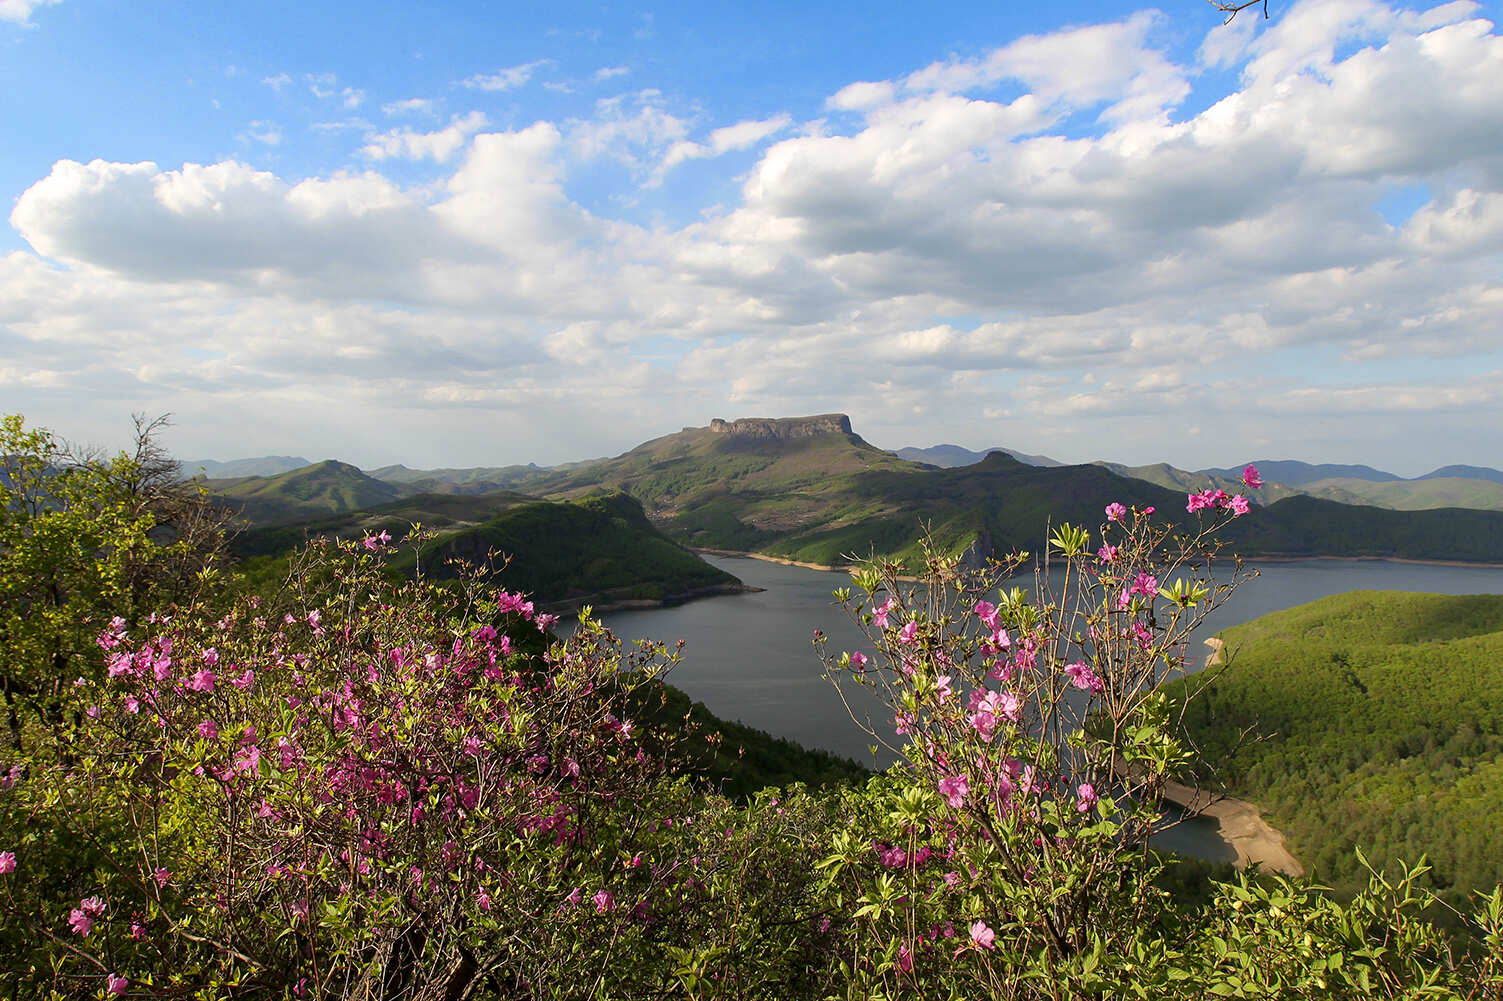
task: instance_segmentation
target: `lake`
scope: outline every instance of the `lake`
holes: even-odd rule
[[[671,608],[605,613],[601,617],[625,642],[645,637],[670,643],[685,639],[683,659],[671,676],[672,682],[719,716],[871,764],[870,738],[857,727],[836,689],[825,679],[811,641],[816,628],[828,634],[831,654],[864,647],[863,636],[832,598],[832,591],[851,582],[847,573],[812,570],[743,557],[707,557],[708,561],[763,591],[704,599]],[[1321,559],[1289,562],[1252,563],[1262,575],[1241,585],[1228,603],[1211,616],[1199,635],[1204,636],[1269,613],[1349,590],[1403,590],[1453,594],[1503,593],[1503,568],[1447,566],[1386,561]],[[1230,848],[1215,835],[1214,824],[1198,820],[1166,836],[1165,846],[1207,857],[1230,858]],[[851,707],[866,718],[885,721],[880,731],[891,734],[890,713],[881,713],[874,699],[853,698]]]

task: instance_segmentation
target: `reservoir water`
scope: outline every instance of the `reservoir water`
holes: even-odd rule
[[[707,557],[710,562],[763,591],[704,599],[671,608],[606,613],[600,617],[625,641],[647,638],[671,643],[685,639],[683,658],[670,680],[716,714],[810,746],[822,748],[872,764],[871,738],[859,729],[836,689],[824,678],[811,640],[816,629],[828,634],[830,653],[862,648],[863,636],[832,597],[832,590],[850,584],[848,573],[812,570],[741,557]],[[1272,612],[1345,591],[1372,589],[1458,594],[1503,592],[1503,568],[1412,564],[1387,560],[1320,560],[1254,563],[1261,576],[1243,584],[1201,630],[1202,637]],[[1169,847],[1207,857],[1231,858],[1231,849],[1216,836],[1213,822],[1198,820],[1172,831],[1164,840]],[[884,721],[878,732],[891,733],[890,716],[856,690],[850,708],[861,718]]]

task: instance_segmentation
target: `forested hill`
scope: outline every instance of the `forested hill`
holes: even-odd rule
[[[310,537],[355,539],[385,531],[400,544],[416,522],[437,534],[422,549],[420,557],[424,572],[444,576],[450,556],[479,564],[493,552],[511,560],[499,582],[509,590],[526,592],[551,609],[571,611],[581,604],[607,605],[625,601],[670,602],[705,594],[742,589],[739,581],[668,539],[647,520],[638,501],[620,493],[586,497],[574,502],[548,502],[514,492],[483,495],[421,494],[373,507],[257,528],[243,532],[232,544],[254,578],[272,578],[281,573],[285,557]],[[411,573],[420,555],[401,548],[392,566]]]
[[[1450,890],[1455,903],[1470,889],[1495,886],[1503,876],[1503,660],[1503,595],[1455,596],[1390,592],[1351,592],[1265,616],[1222,634],[1232,665],[1192,706],[1188,719],[1192,734],[1234,794],[1253,800],[1290,839],[1293,852],[1312,869],[1313,877],[1349,888],[1366,881],[1353,850],[1359,847],[1379,868],[1400,857],[1411,863],[1428,853],[1437,887]],[[1178,697],[1196,678],[1167,686]],[[1244,731],[1261,738],[1233,750]]]

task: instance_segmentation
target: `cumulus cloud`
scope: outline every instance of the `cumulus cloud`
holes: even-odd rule
[[[516,89],[528,83],[538,68],[548,64],[549,60],[543,59],[504,68],[490,74],[479,73],[466,78],[463,82],[464,87],[486,91],[504,91]]]
[[[17,199],[10,223],[33,249],[0,258],[0,354],[28,361],[0,372],[0,385],[22,402],[66,394],[139,404],[169,386],[214,421],[208,400],[262,394],[289,415],[307,413],[321,390],[350,412],[408,413],[452,435],[453,462],[479,437],[468,425],[556,429],[563,454],[514,456],[544,460],[596,454],[721,413],[850,411],[869,440],[902,446],[918,427],[977,446],[1002,443],[1063,458],[1225,464],[1226,428],[1260,441],[1304,443],[1307,458],[1340,458],[1372,433],[1427,459],[1444,440],[1450,461],[1485,461],[1495,394],[1503,309],[1503,37],[1467,3],[1409,13],[1372,0],[1315,0],[1294,6],[1268,29],[1210,36],[1182,67],[1159,42],[1161,15],[1148,13],[1021,39],[985,52],[835,89],[819,127],[774,112],[704,130],[705,109],[646,89],[596,102],[590,116],[491,132],[478,111],[433,131],[369,128],[360,151],[375,167],[405,157],[444,165],[423,187],[405,187],[374,171],[285,178],[232,160],[208,165],[61,161]],[[581,193],[604,159],[651,183],[679,163],[757,148],[734,196],[682,224],[618,217]],[[1424,188],[1435,196],[1395,226],[1378,209],[1393,192]],[[1237,70],[1231,91],[1186,101],[1206,65]],[[1171,428],[1205,428],[1205,443],[1164,455]],[[536,62],[486,77],[502,90],[530,80]],[[431,112],[416,99],[383,105],[387,115]],[[314,80],[334,100],[339,82]]]

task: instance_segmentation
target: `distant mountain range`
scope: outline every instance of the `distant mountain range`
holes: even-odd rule
[[[808,418],[721,420],[654,439],[618,456],[551,468],[532,466],[428,470],[386,467],[378,477],[332,459],[273,476],[207,480],[210,489],[237,506],[254,527],[313,525],[336,515],[383,511],[431,524],[476,525],[492,517],[484,512],[530,499],[572,503],[614,491],[633,497],[656,528],[678,543],[700,548],[760,553],[823,565],[874,552],[911,558],[926,530],[939,545],[980,556],[1037,549],[1049,520],[1096,525],[1109,501],[1157,506],[1162,515],[1191,522],[1184,512],[1184,493],[1212,484],[1235,490],[1232,469],[1192,473],[1169,466],[1030,465],[999,449],[975,464],[947,467],[911,461],[865,442],[842,414]],[[1503,562],[1503,513],[1502,484],[1483,478],[1429,477],[1409,481],[1368,469],[1365,476],[1308,480],[1311,470],[1327,474],[1333,468],[1270,462],[1257,464],[1304,480],[1300,487],[1274,482],[1255,494],[1264,505],[1258,516],[1235,524],[1229,534],[1244,555],[1365,556]],[[955,458],[964,450],[952,446],[923,451],[932,457]],[[446,512],[466,498],[476,504],[463,519]],[[1383,510],[1374,500],[1393,508],[1447,504],[1446,510]],[[1340,471],[1361,473],[1368,467],[1337,467]],[[1479,510],[1457,510],[1459,500]]]
[[[1453,507],[1503,511],[1503,471],[1486,467],[1451,464],[1410,480],[1366,465],[1314,464],[1291,460],[1253,460],[1267,486],[1251,495],[1253,500],[1265,505],[1294,495],[1306,495],[1348,504],[1373,506],[1399,510],[1421,510]],[[1100,460],[1095,463],[1125,477],[1144,480],[1172,490],[1197,490],[1211,487],[1242,493],[1241,474],[1249,462],[1230,467],[1186,471],[1164,463],[1135,466]],[[921,448],[903,448],[894,453],[905,459],[954,469],[980,462],[987,454],[948,444]],[[1030,455],[999,448],[988,451],[1002,452],[1030,465],[1057,467],[1063,464],[1046,456]]]
[[[313,464],[307,458],[294,456],[265,456],[225,461],[206,459],[181,461],[182,474],[189,478],[201,475],[213,479],[234,478],[254,476],[273,476]]]
[[[1294,495],[1306,495],[1353,505],[1366,505],[1401,510],[1420,510],[1453,507],[1503,511],[1503,470],[1471,465],[1449,465],[1410,479],[1365,465],[1313,464],[1292,460],[1253,460],[1268,485],[1251,499],[1265,505]],[[589,467],[608,460],[596,459],[545,467],[534,464],[508,466],[417,469],[395,464],[363,472],[366,476],[397,488],[399,497],[414,493],[480,494],[520,488],[556,473]],[[1179,491],[1210,487],[1240,491],[1240,475],[1247,464],[1188,471],[1163,463],[1135,466],[1101,460],[1095,463],[1121,475]],[[951,443],[922,448],[904,447],[892,453],[904,460],[945,468],[960,468],[980,463],[991,452],[1001,452],[1027,465],[1056,469],[1066,464],[1045,455],[1024,453],[1000,447],[977,452]],[[185,473],[219,479],[272,476],[317,464],[301,457],[269,456],[221,462],[206,459],[182,463]],[[261,520],[268,512],[253,509],[254,520]]]
[[[978,452],[951,444],[942,444],[925,448],[907,447],[896,450],[895,454],[906,460],[930,464],[944,468],[953,468],[972,465],[980,462],[993,452],[1000,452],[1028,465],[1047,467],[1058,467],[1066,464],[1046,456],[1021,453],[999,447]]]

